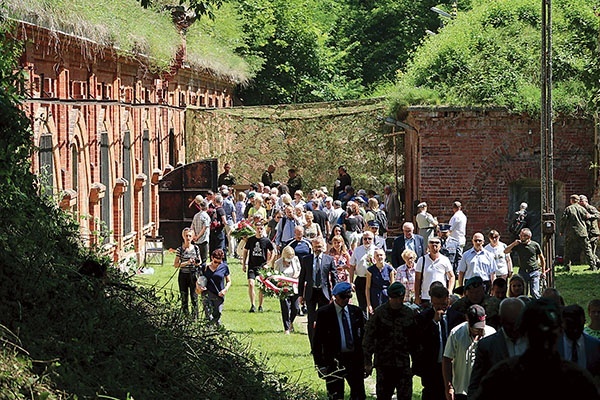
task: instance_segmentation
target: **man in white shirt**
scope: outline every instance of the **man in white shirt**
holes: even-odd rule
[[[454,215],[452,217],[449,222],[450,226],[450,236],[456,238],[460,244],[463,249],[466,242],[466,232],[467,218],[462,209],[462,205],[459,201],[455,201],[453,204]]]
[[[486,325],[486,316],[485,309],[481,306],[476,304],[469,307],[467,314],[467,321],[453,328],[447,340],[442,361],[444,384],[447,399],[466,399],[467,393],[476,352],[479,340],[496,332],[494,328]]]
[[[353,282],[354,289],[357,295],[358,305],[365,314],[366,316],[367,309],[366,292],[365,294],[367,268],[373,264],[373,259],[374,253],[377,248],[374,244],[374,235],[370,230],[363,233],[362,239],[363,244],[356,247],[351,256],[350,261],[350,267],[349,276],[350,282]]]
[[[458,285],[462,286],[464,281],[474,276],[479,276],[482,278],[487,294],[491,288],[491,284],[495,278],[497,266],[494,254],[484,249],[483,245],[484,241],[484,235],[479,232],[474,234],[472,239],[473,247],[464,253],[459,263],[458,272]]]

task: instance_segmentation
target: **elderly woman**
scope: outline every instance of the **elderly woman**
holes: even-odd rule
[[[264,209],[263,202],[263,198],[260,196],[255,196],[254,200],[253,201],[253,205],[250,209],[248,213],[248,217],[253,219],[256,215],[260,217],[260,221],[265,222],[267,221],[267,211],[265,207]]]
[[[383,249],[377,249],[374,253],[375,264],[369,267],[366,274],[366,286],[365,291],[367,302],[367,310],[369,314],[373,314],[374,310],[389,299],[387,289],[395,280],[395,272],[392,266],[385,262],[386,255]]]
[[[415,277],[415,266],[417,255],[413,250],[407,249],[402,252],[401,256],[405,263],[396,269],[395,280],[402,283],[406,289],[405,297],[404,301],[412,303],[414,302],[415,293],[414,289]]]
[[[296,190],[296,191],[294,194],[294,198],[292,202],[292,204],[294,207],[298,206],[302,206],[303,209],[305,205],[306,204],[302,190]]]
[[[304,207],[301,205],[296,205],[294,208],[294,218],[296,222],[297,225],[303,226],[306,224],[306,220],[304,211]]]
[[[192,305],[192,316],[194,319],[198,317],[198,297],[195,290],[196,274],[201,259],[199,248],[191,242],[194,235],[193,230],[189,227],[183,229],[182,234],[183,242],[181,247],[177,248],[174,263],[174,267],[179,269],[178,279],[178,283],[183,314],[189,314],[188,304],[190,298]]]
[[[293,291],[289,296],[280,296],[280,305],[285,334],[290,334],[293,330],[293,323],[295,318],[298,313],[298,297],[299,297],[297,284],[296,283],[292,285]],[[282,251],[282,256],[274,262],[274,268],[275,272],[289,278],[298,279],[300,272],[300,262],[292,247],[286,246]]]
[[[340,233],[332,238],[332,243],[331,247],[327,253],[333,257],[337,272],[338,280],[341,282],[346,282],[348,281],[350,262],[350,257],[351,257],[349,253],[343,237],[342,237]]]
[[[216,249],[211,254],[211,262],[203,270],[203,276],[199,277],[196,284],[196,292],[202,294],[203,304],[206,318],[211,322],[217,325],[221,324],[221,318],[225,296],[231,285],[231,281],[230,272],[227,264],[224,260],[225,255],[223,249]]]
[[[317,237],[323,237],[321,229],[319,225],[313,222],[314,220],[314,216],[312,211],[307,211],[305,214],[305,218],[306,222],[304,226],[305,230],[304,233],[304,237],[311,240]]]

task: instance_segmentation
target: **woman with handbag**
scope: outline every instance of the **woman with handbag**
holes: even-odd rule
[[[221,249],[216,249],[211,254],[211,261],[202,271],[202,275],[198,277],[196,284],[196,292],[202,294],[202,299],[206,318],[217,325],[221,324],[221,318],[225,296],[231,285],[231,281],[230,272],[227,264],[224,260],[224,251]]]

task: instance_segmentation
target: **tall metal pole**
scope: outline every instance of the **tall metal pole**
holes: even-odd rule
[[[547,276],[548,286],[554,286],[554,274],[553,263],[555,256],[554,235],[556,227],[556,221],[554,207],[553,148],[553,135],[552,82],[552,23],[551,0],[542,0],[542,21],[541,94],[541,179],[542,238],[542,248],[547,266],[550,270]]]

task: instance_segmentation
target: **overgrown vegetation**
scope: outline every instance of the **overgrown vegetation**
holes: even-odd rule
[[[213,399],[313,399],[314,395],[289,383],[286,377],[273,373],[247,346],[239,342],[227,332],[189,321],[170,305],[175,302],[158,299],[155,288],[143,289],[132,285],[127,278],[108,265],[108,260],[97,256],[92,250],[82,248],[77,226],[72,218],[38,196],[34,176],[30,173],[31,139],[28,120],[18,108],[16,62],[20,47],[7,40],[7,28],[0,23],[0,166],[0,321],[0,399],[47,398],[112,398],[163,399],[186,398]],[[81,273],[79,268],[86,259],[108,268],[109,272],[104,279]]]
[[[447,19],[447,25],[436,35],[427,39],[422,47],[418,49],[395,88],[390,91],[397,108],[410,104],[417,98],[421,104],[441,104],[459,106],[504,106],[516,112],[539,113],[540,103],[541,6],[538,0],[503,0],[491,2],[483,0],[476,0],[471,10],[459,13],[455,19]],[[559,0],[553,2],[553,47],[554,103],[555,111],[568,114],[591,114],[597,106],[597,96],[600,76],[598,42],[600,31],[600,20],[594,13],[594,6],[600,5],[598,0]]]
[[[85,0],[5,0],[8,16],[51,29],[90,39],[86,49],[82,49],[83,54],[94,55],[104,51],[104,46],[114,47],[125,56],[148,58],[144,61],[153,72],[163,72],[169,70],[182,44],[182,39],[174,23],[169,9],[158,7],[147,9],[141,7],[138,0],[99,0],[92,3]],[[201,19],[196,22],[191,30],[192,40],[187,48],[188,56],[187,63],[200,69],[209,68],[215,75],[227,77],[241,83],[245,82],[250,78],[249,67],[244,60],[235,54],[236,45],[226,40],[227,35],[224,30],[216,31],[217,35],[210,33],[211,27],[209,19]],[[235,25],[236,20],[229,20],[223,17],[222,27],[229,27],[230,32],[241,31]],[[47,45],[59,47],[58,37],[55,42]],[[201,40],[196,39],[197,32],[203,32]]]

